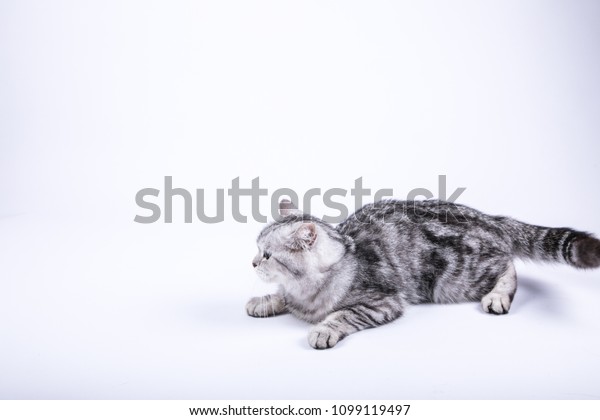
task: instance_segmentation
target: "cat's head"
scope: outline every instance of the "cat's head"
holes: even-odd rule
[[[307,278],[315,279],[319,278],[343,258],[350,246],[350,239],[339,234],[333,227],[319,219],[312,216],[303,214],[288,200],[283,200],[278,204],[281,218],[266,226],[259,235],[257,239],[258,253],[253,259],[252,264],[258,276],[264,281],[282,284],[293,284]]]

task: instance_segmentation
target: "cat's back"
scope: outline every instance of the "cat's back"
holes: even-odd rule
[[[373,235],[382,235],[387,236],[391,233],[405,235],[413,229],[420,229],[427,226],[443,226],[448,229],[464,227],[466,224],[484,220],[488,216],[466,206],[439,200],[410,201],[394,200],[384,200],[378,202],[365,205],[338,226],[337,230],[341,233],[349,236],[356,240],[365,239],[374,239]]]

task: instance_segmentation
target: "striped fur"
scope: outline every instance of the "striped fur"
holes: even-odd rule
[[[282,218],[264,228],[257,240],[259,251],[252,264],[262,280],[279,284],[279,293],[261,298],[254,298],[246,305],[249,316],[263,317],[289,312],[301,319],[315,324],[308,337],[311,346],[318,349],[330,348],[349,334],[388,323],[401,316],[406,305],[431,302],[442,303],[480,301],[485,312],[500,314],[507,313],[516,290],[516,275],[512,261],[516,258],[566,263],[578,268],[595,268],[600,266],[600,241],[589,234],[566,228],[549,228],[525,224],[510,218],[487,215],[466,206],[436,200],[418,201],[401,201],[389,200],[366,205],[335,228],[310,215],[302,215],[287,200],[280,203]]]

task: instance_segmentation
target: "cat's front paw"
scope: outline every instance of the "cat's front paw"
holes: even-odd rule
[[[319,349],[326,349],[334,347],[344,336],[338,331],[328,326],[322,325],[318,325],[313,327],[308,336],[308,341],[312,348]]]
[[[246,310],[248,315],[254,317],[266,317],[271,315],[269,310],[263,297],[252,297],[246,305]]]
[[[248,315],[254,317],[268,317],[276,315],[285,312],[285,307],[282,299],[277,296],[271,295],[260,297],[254,297],[250,299],[246,305],[246,310]]]

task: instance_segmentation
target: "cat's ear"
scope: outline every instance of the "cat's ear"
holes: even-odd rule
[[[297,249],[307,249],[311,247],[315,242],[317,238],[317,229],[315,224],[311,222],[305,222],[300,224],[300,225],[293,234],[292,243],[292,248]]]
[[[279,203],[279,214],[283,217],[288,216],[286,215],[295,214],[300,215],[303,213],[302,212],[298,210],[297,206],[288,199],[282,199]]]

